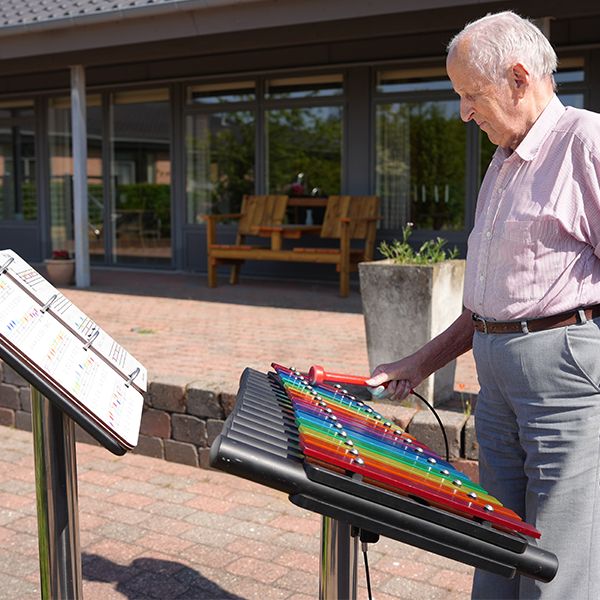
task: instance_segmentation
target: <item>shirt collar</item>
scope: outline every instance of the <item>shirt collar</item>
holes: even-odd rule
[[[548,134],[560,119],[566,108],[555,94],[552,99],[535,122],[524,138],[514,151],[526,162],[534,159],[542,143]]]

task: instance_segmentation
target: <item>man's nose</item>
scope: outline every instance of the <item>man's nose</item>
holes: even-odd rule
[[[460,114],[461,118],[465,123],[473,119],[474,112],[472,107],[472,103],[461,97],[460,104]]]

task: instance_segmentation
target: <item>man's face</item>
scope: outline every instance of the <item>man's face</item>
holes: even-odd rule
[[[515,148],[522,138],[522,125],[523,117],[520,112],[508,78],[500,84],[492,83],[481,75],[468,61],[461,58],[460,53],[455,53],[447,59],[447,72],[455,91],[460,97],[460,111],[462,120],[466,122],[474,120],[477,124],[488,136],[492,143],[507,148]]]

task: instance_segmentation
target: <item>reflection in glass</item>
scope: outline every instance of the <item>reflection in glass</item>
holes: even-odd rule
[[[446,71],[444,67],[433,67],[433,68],[405,69],[384,70],[377,73],[377,92],[382,93],[412,92],[419,91],[448,90],[452,89],[451,83],[447,76]]]
[[[158,264],[171,265],[171,164],[170,147],[171,129],[168,90],[142,90],[116,94],[112,98],[111,146],[112,246],[112,260],[117,263]]]
[[[35,183],[35,158],[33,109],[4,107],[0,111],[0,220],[35,220],[37,216],[37,193]]]
[[[571,106],[577,108],[584,108],[584,94],[580,93],[559,93],[558,96],[562,103],[566,106]]]
[[[216,105],[224,103],[247,102],[254,101],[255,97],[255,81],[248,82],[238,82],[194,85],[187,88],[187,104],[199,104]]]
[[[554,74],[555,83],[560,84],[578,82],[583,82],[585,78],[585,73],[583,69],[563,69],[565,70],[560,70]]]
[[[343,111],[341,107],[312,107],[308,108],[285,108],[267,111],[266,119],[267,127],[267,166],[268,174],[267,179],[269,193],[287,193],[291,195],[312,195],[316,196],[336,194],[340,194],[341,178],[342,136],[342,121]]]
[[[189,115],[186,119],[186,157],[187,171],[186,175],[187,223],[201,223],[204,214],[239,212],[243,195],[254,193],[255,129],[253,112],[248,111],[229,112]]]
[[[266,98],[271,99],[286,99],[317,98],[338,96],[343,94],[343,76],[340,74],[326,74],[322,75],[317,75],[301,77],[280,78],[268,80],[266,84]]]
[[[50,99],[48,111],[48,133],[50,180],[50,218],[52,250],[66,250],[73,252],[74,246],[72,187],[73,170],[70,105],[68,98]]]
[[[87,148],[88,158],[87,162],[88,190],[89,251],[91,263],[103,263],[105,254],[104,245],[104,217],[105,219],[102,153],[102,110],[99,97],[98,101],[91,104],[89,98],[87,109]]]
[[[49,101],[48,118],[48,137],[50,165],[50,216],[52,249],[74,251],[73,210],[73,165],[70,102],[69,98],[54,98]],[[86,109],[88,136],[88,158],[87,162],[88,184],[88,236],[91,262],[101,261],[103,254],[103,218],[102,154],[101,141],[101,101],[99,96],[88,96]]]
[[[459,116],[459,101],[433,101],[383,104],[377,105],[376,118],[376,188],[382,202],[382,228],[399,229],[411,221],[419,229],[447,230],[452,229],[459,230],[464,227],[466,129]]]

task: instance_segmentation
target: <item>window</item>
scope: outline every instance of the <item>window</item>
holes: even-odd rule
[[[255,129],[253,112],[248,110],[194,114],[186,116],[186,149],[187,169],[186,186],[188,223],[201,223],[203,214],[238,212],[243,194],[250,194],[254,192]]]
[[[441,67],[436,68],[416,69],[402,69],[377,72],[377,92],[382,93],[393,93],[440,90],[452,90],[452,85],[447,76],[445,68]]]
[[[194,106],[189,108],[185,121],[187,224],[201,224],[204,214],[239,212],[243,195],[253,193],[255,189],[255,158],[256,136],[255,118],[256,104],[255,82],[223,82],[189,86],[187,90],[188,104],[191,98]]]
[[[298,196],[323,196],[340,193],[343,135],[343,77],[339,74],[322,75],[268,80],[266,84],[266,98],[271,100],[265,113],[267,158],[267,188],[270,193],[285,193]]]
[[[300,77],[271,79],[266,82],[266,99],[292,99],[323,98],[343,95],[343,78],[341,74],[329,74]]]
[[[186,88],[185,144],[186,170],[187,224],[201,224],[203,215],[210,213],[227,213],[239,211],[243,195],[262,190],[267,193],[283,193],[319,196],[340,193],[343,129],[343,76],[338,73],[260,79],[253,81],[240,81],[194,84]],[[256,181],[256,164],[260,169],[261,181]],[[257,148],[262,151],[257,157]]]
[[[251,81],[243,81],[245,82],[216,83],[188,86],[187,91],[187,104],[214,105],[242,102],[249,102],[254,101],[256,97],[255,88],[255,82]]]
[[[554,77],[557,87],[557,94],[562,102],[566,105],[578,108],[584,108],[585,104],[585,66],[583,57],[567,57],[559,60],[559,67]]]
[[[341,177],[342,107],[295,107],[291,108],[273,109],[267,112],[268,164],[268,189],[270,193],[284,193],[297,196],[318,196],[339,194]]]
[[[10,220],[29,221],[37,219],[37,193],[35,181],[35,163],[34,114],[33,101],[24,100],[0,103],[0,220]]]
[[[112,260],[117,263],[155,264],[170,265],[171,258],[171,116],[168,89],[145,89],[112,94],[111,100],[112,107],[111,138],[111,211],[113,227]]]
[[[465,219],[466,129],[460,118],[460,108],[443,68],[383,71],[377,74],[377,97],[375,113],[375,168],[376,192],[382,200],[382,227],[386,229],[400,229],[408,222],[412,222],[417,229],[460,230],[464,228]]]

